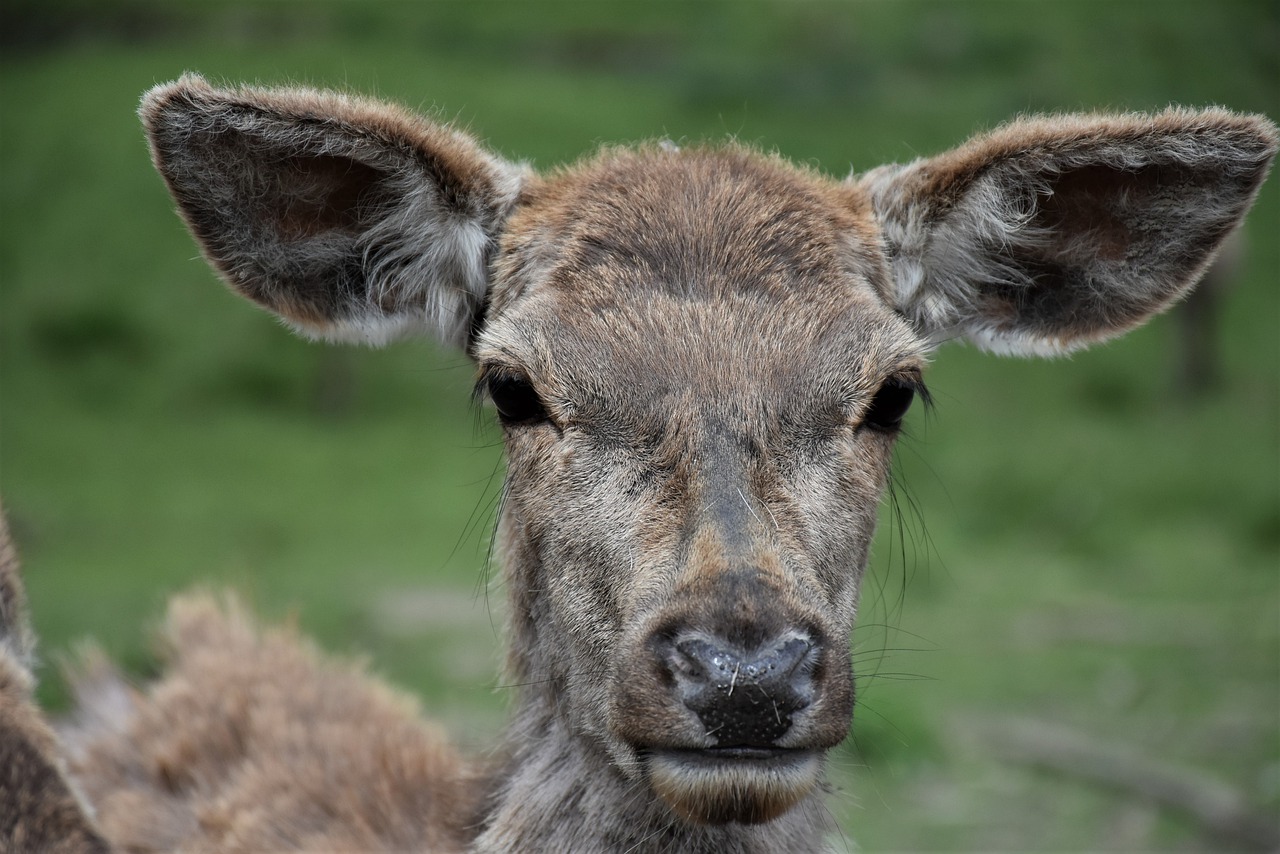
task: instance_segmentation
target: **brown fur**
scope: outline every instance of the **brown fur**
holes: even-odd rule
[[[890,299],[936,341],[962,335],[995,352],[1052,353],[1069,351],[1130,330],[1150,316],[1153,304],[1168,305],[1200,277],[1221,241],[1248,209],[1277,148],[1275,127],[1263,119],[1216,110],[1170,109],[1155,115],[1073,115],[1019,120],[945,154],[901,167],[883,167],[864,178],[880,217],[897,275]]]
[[[25,598],[17,559],[4,514],[0,511],[0,854],[25,854],[32,851],[53,854],[96,854],[110,850],[65,775],[61,745],[34,701],[34,643],[27,620]]]
[[[87,728],[112,730],[110,738],[76,738],[87,726],[71,727],[71,771],[100,812],[103,832],[122,849],[132,851],[250,851],[254,850],[463,851],[479,807],[473,775],[436,728],[422,721],[414,702],[365,675],[359,665],[324,660],[289,628],[260,630],[235,601],[218,602],[206,594],[173,601],[162,634],[167,664],[165,681],[143,694],[129,692],[110,720]],[[77,685],[81,707],[102,706],[101,697],[118,688],[118,677],[99,662],[78,676]]]
[[[509,470],[498,524],[505,583],[512,601],[508,672],[519,688],[507,734],[486,762],[463,764],[405,703],[351,667],[325,663],[292,633],[255,630],[240,610],[200,599],[176,604],[169,623],[169,671],[142,695],[101,667],[81,681],[81,719],[66,735],[75,766],[110,838],[136,850],[370,847],[484,851],[808,851],[824,843],[824,756],[849,730],[855,690],[847,641],[899,422],[936,344],[961,334],[1000,352],[1057,353],[1122,332],[1183,294],[1251,203],[1278,145],[1269,121],[1217,111],[1021,120],[950,153],[840,182],[736,146],[609,148],[571,168],[541,177],[489,156],[466,136],[380,104],[296,90],[218,89],[190,76],[150,92],[141,107],[156,163],[204,251],[233,288],[315,335],[380,342],[418,328],[467,350],[503,422]]]
[[[507,213],[521,171],[485,153],[465,135],[392,106],[308,90],[261,91],[244,86],[229,97],[193,75],[153,90],[140,112],[152,144],[153,160],[210,261],[239,293],[281,315],[303,334],[376,343],[423,328],[456,344],[456,330],[471,317],[484,294],[484,254],[471,258]],[[406,221],[418,221],[433,238],[424,245],[408,233],[389,240],[379,234],[403,227]],[[438,279],[448,287],[423,288]]]

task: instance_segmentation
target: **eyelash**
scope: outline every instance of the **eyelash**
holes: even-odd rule
[[[477,384],[475,393],[477,397],[486,396],[492,401],[504,426],[513,426],[538,423],[550,419],[545,406],[530,382],[521,374],[508,371],[491,371],[482,376]]]
[[[900,430],[902,423],[917,395],[926,407],[933,405],[928,390],[919,378],[909,375],[898,375],[887,378],[873,396],[864,411],[860,425],[880,433],[893,434]]]

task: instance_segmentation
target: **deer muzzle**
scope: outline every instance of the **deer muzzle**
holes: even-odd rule
[[[650,786],[679,816],[702,823],[757,823],[777,818],[815,790],[821,781],[825,752],[846,736],[851,718],[853,686],[846,643],[829,643],[828,637],[844,637],[807,609],[784,603],[797,601],[757,571],[748,570],[721,575],[703,597],[676,597],[651,620],[635,650],[639,658],[614,684],[612,722],[614,732],[631,745],[641,759]]]

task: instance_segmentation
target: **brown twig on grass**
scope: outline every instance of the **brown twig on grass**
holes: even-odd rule
[[[1201,770],[1176,765],[1138,754],[1129,747],[1096,739],[1084,733],[1054,724],[1023,718],[1012,718],[986,722],[979,727],[979,737],[990,752],[1005,762],[1027,765],[1132,794],[1158,805],[1181,812],[1196,822],[1215,842],[1229,844],[1247,850],[1275,850],[1280,847],[1280,823],[1252,808],[1244,794],[1229,784]]]

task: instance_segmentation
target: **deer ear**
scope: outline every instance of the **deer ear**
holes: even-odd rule
[[[1194,284],[1225,237],[1247,212],[1277,150],[1276,128],[1264,118],[1211,110],[1197,112],[1173,109],[1153,116],[1072,116],[1020,120],[945,154],[903,166],[882,167],[860,178],[881,223],[892,268],[890,303],[936,343],[963,335],[987,350],[1022,355],[1062,353],[1120,334],[1167,307]]]
[[[518,195],[524,171],[484,152],[469,136],[389,105],[304,89],[215,89],[199,77],[191,75],[147,92],[140,109],[155,163],[205,254],[233,289],[270,310],[307,336],[378,344],[422,330],[449,344],[462,345],[484,301],[489,254]]]

